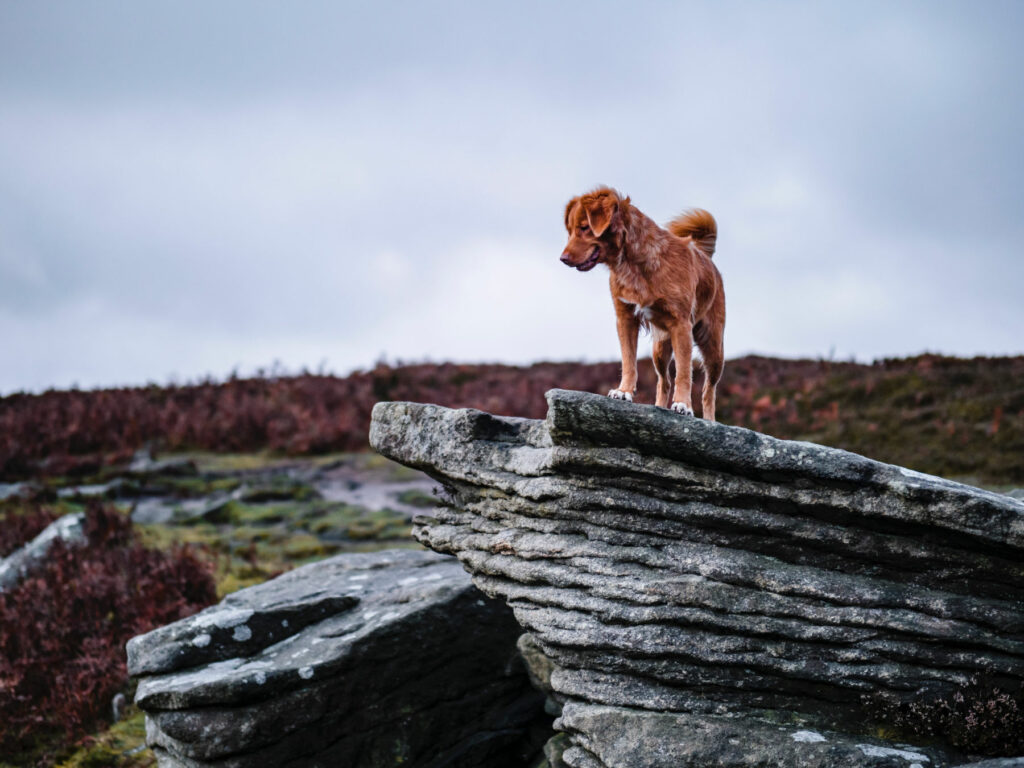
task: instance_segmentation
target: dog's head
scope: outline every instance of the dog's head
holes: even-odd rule
[[[628,198],[622,199],[615,190],[607,187],[601,187],[593,191],[570,200],[565,209],[565,225],[570,238],[561,256],[562,262],[581,271],[588,271],[599,263],[612,261],[621,250],[622,238],[622,219],[621,208],[629,202]]]

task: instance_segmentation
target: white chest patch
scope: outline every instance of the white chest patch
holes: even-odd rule
[[[651,306],[643,306],[630,302],[625,299],[620,297],[619,300],[628,306],[633,308],[635,315],[639,318],[646,321],[650,321],[653,314],[653,310]]]

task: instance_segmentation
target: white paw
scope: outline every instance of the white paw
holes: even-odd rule
[[[691,416],[695,415],[691,407],[682,402],[672,402],[671,409],[676,412]]]
[[[613,399],[624,400],[629,402],[633,402],[633,397],[632,393],[627,392],[617,389],[613,389],[608,392],[608,397]]]

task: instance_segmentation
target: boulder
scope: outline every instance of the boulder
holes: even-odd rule
[[[543,696],[531,687],[515,646],[519,630],[506,606],[479,593],[455,559],[421,551],[392,550],[377,553],[342,555],[299,568],[266,583],[237,592],[203,612],[131,640],[127,647],[129,673],[140,678],[135,701],[146,713],[147,739],[162,768],[210,766],[237,768],[262,766],[395,765],[476,768],[483,765],[520,768],[539,755],[551,725],[543,713]]]
[[[62,516],[51,523],[32,540],[4,558],[0,558],[0,592],[13,587],[28,574],[44,563],[56,541],[62,541],[69,546],[79,546],[85,544],[87,540],[84,525],[85,513],[76,513]]]
[[[415,520],[414,537],[433,550],[456,555],[484,593],[506,601],[552,667],[535,673],[564,707],[557,726],[569,739],[559,759],[572,768],[652,766],[949,766],[969,761],[949,745],[893,743],[872,735],[902,728],[879,714],[922,701],[950,701],[982,680],[1011,691],[1024,684],[1024,502],[815,444],[779,440],[759,433],[590,394],[552,390],[545,421],[497,417],[482,412],[408,403],[380,403],[374,408],[370,442],[381,454],[430,474],[445,487],[446,505]]]

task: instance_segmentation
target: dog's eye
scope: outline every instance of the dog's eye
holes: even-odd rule
[[[585,224],[583,224],[579,226],[579,230],[581,233],[589,230],[589,226]]]

